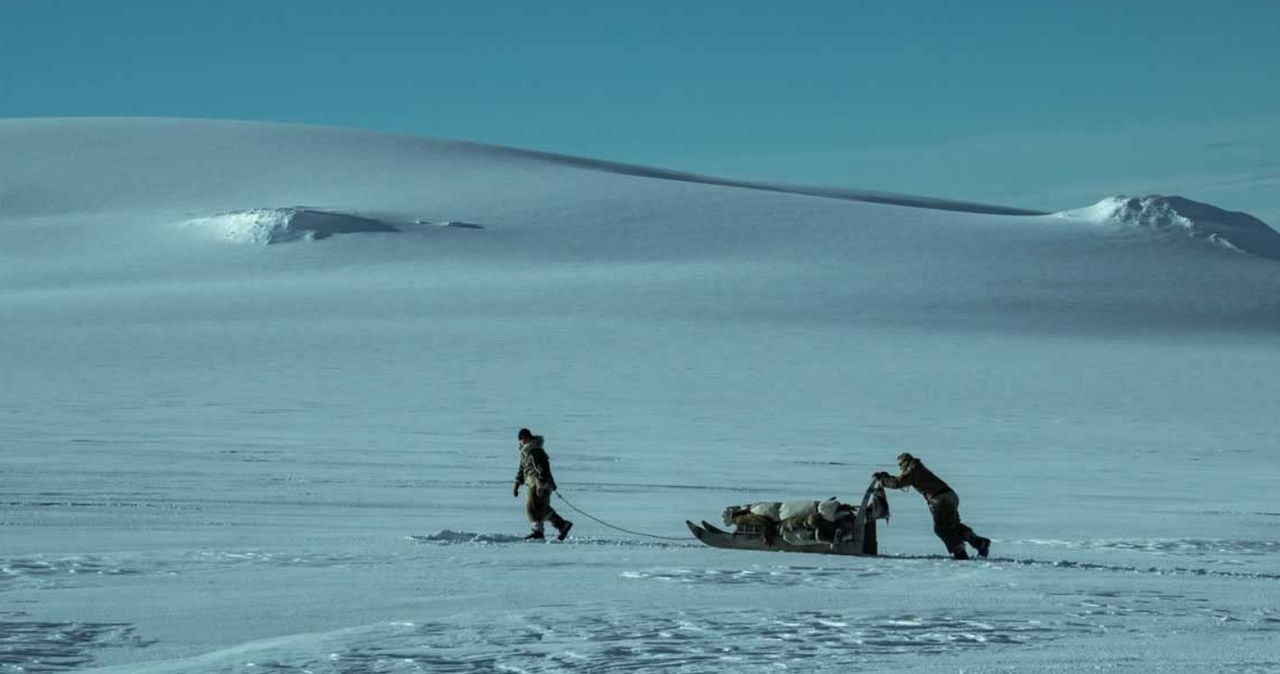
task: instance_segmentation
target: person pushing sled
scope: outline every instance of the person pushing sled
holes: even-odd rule
[[[932,515],[935,533],[942,541],[951,555],[958,560],[970,559],[964,543],[972,545],[976,550],[979,557],[986,558],[989,553],[991,540],[978,535],[961,521],[958,511],[959,497],[953,489],[931,471],[917,458],[908,453],[902,453],[897,458],[901,473],[895,477],[886,472],[877,472],[872,476],[885,488],[914,488],[922,494]]]
[[[876,472],[859,505],[841,503],[833,498],[823,501],[763,502],[727,507],[723,514],[724,523],[735,528],[731,531],[723,530],[703,520],[699,525],[687,519],[686,524],[695,537],[709,546],[728,549],[874,556],[878,554],[876,521],[889,519],[889,507],[885,488],[914,488],[923,495],[933,517],[934,531],[955,559],[970,559],[964,544],[973,545],[979,557],[988,557],[991,540],[978,535],[960,520],[958,494],[909,452],[898,455],[900,474],[895,476],[883,471]]]

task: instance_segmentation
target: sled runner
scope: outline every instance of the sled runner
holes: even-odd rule
[[[878,481],[872,481],[859,505],[844,504],[832,499],[824,501],[765,502],[725,508],[723,518],[726,526],[734,526],[733,531],[726,531],[704,521],[698,524],[685,520],[694,536],[709,546],[728,549],[799,552],[868,556],[877,554],[876,520],[889,518],[888,500]]]

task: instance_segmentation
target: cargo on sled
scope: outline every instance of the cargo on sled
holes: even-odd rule
[[[877,555],[876,521],[889,518],[889,505],[883,488],[878,481],[873,481],[858,505],[840,502],[834,498],[823,501],[764,502],[727,507],[722,516],[725,526],[734,527],[730,532],[703,521],[699,524],[686,520],[688,528],[699,540],[712,547],[747,550],[800,552],[852,555]]]

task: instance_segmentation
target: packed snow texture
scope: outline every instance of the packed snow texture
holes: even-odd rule
[[[1280,671],[1280,511],[1273,498],[1280,467],[1280,270],[1271,229],[1252,219],[1179,198],[1117,198],[1064,214],[860,191],[741,182],[508,148],[321,128],[205,120],[0,120],[0,444],[0,672],[417,672]],[[919,495],[897,491],[874,558],[717,550],[694,541],[683,520],[715,519],[732,503],[859,497],[868,480],[908,449],[958,490],[964,521],[995,541],[990,560],[947,560]],[[522,501],[511,497],[517,428],[544,433],[561,494],[552,505],[576,524],[567,542],[527,543]]]

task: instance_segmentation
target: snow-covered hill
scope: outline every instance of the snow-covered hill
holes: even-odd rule
[[[98,211],[116,206],[175,204],[188,207],[196,200],[238,193],[296,194],[306,201],[321,188],[350,192],[356,185],[382,203],[407,198],[406,189],[430,193],[433,184],[422,182],[425,176],[445,178],[444,183],[471,182],[476,174],[458,176],[459,172],[485,170],[490,180],[522,184],[520,177],[536,180],[555,173],[607,179],[609,174],[852,200],[946,210],[1002,214],[1036,214],[1031,210],[863,190],[800,186],[733,180],[621,163],[496,146],[327,128],[200,120],[114,119],[0,119],[0,132],[12,157],[5,165],[3,203],[10,212],[38,212],[42,206],[61,212],[73,204]],[[55,190],[46,194],[23,189],[27,184]],[[60,194],[56,186],[73,188]],[[102,166],[115,167],[101,174]]]
[[[176,120],[9,120],[0,125],[0,140],[7,151],[0,169],[0,242],[8,288],[99,286],[104,283],[163,284],[194,276],[233,283],[282,270],[349,266],[357,256],[368,273],[397,274],[403,286],[458,273],[495,279],[519,274],[519,288],[548,283],[566,273],[580,281],[577,304],[605,314],[635,310],[696,317],[711,309],[733,316],[808,322],[1064,331],[1212,329],[1227,324],[1274,330],[1280,315],[1273,292],[1274,262],[1223,258],[1058,217],[1002,217],[941,209],[943,203],[917,197],[892,197],[898,207],[869,203],[850,190],[840,199],[740,188],[660,171],[601,169],[592,162],[494,147],[323,128]],[[616,285],[620,267],[648,277],[645,302],[618,302],[600,283]],[[213,242],[282,242],[314,238],[317,248],[271,254],[235,253]],[[435,265],[432,274],[418,272],[417,264]]]
[[[1060,213],[1062,217],[1087,220],[1119,226],[1143,229],[1170,236],[1199,240],[1262,257],[1280,260],[1280,234],[1261,221],[1245,213],[1229,211],[1181,197],[1152,196],[1140,197],[1115,196],[1106,198],[1090,207]]]
[[[190,120],[0,120],[0,671],[233,672],[271,671],[897,671],[1265,671],[1277,667],[1277,512],[1267,503],[1280,462],[1276,383],[1280,368],[1280,271],[1273,230],[1248,217],[1178,198],[1118,198],[1062,214],[866,191],[752,183],[515,149],[327,128]],[[959,565],[943,558],[919,496],[893,493],[894,521],[879,536],[886,559],[830,558],[700,548],[682,525],[752,499],[853,497],[907,448],[957,488],[965,520],[996,541],[992,560]],[[522,505],[510,497],[516,428],[545,433],[573,534],[565,544],[525,544]]]

